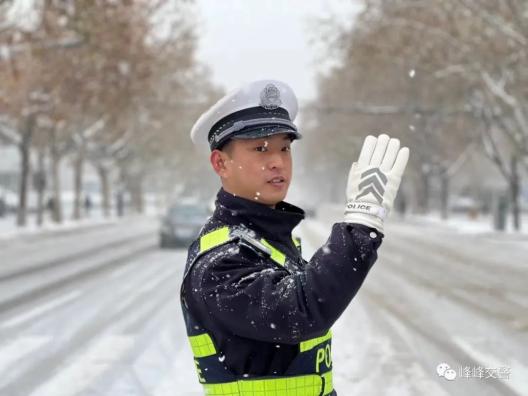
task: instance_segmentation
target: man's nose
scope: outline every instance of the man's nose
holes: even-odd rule
[[[281,154],[281,152],[274,152],[276,153],[271,153],[269,158],[268,165],[269,169],[273,169],[277,168],[281,169],[284,165],[284,160]]]

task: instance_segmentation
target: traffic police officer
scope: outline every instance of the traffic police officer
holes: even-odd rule
[[[331,328],[358,291],[374,262],[383,237],[383,220],[392,207],[409,154],[408,148],[400,148],[400,142],[385,135],[366,137],[358,161],[353,163],[349,174],[344,219],[334,225],[326,243],[307,261],[301,257],[300,241],[292,236],[292,231],[304,217],[304,210],[284,201],[291,178],[291,142],[302,137],[294,123],[297,112],[297,99],[289,86],[277,80],[262,80],[248,84],[222,98],[198,119],[191,132],[191,139],[198,145],[208,142],[212,167],[221,178],[222,186],[217,195],[215,211],[190,247],[181,290],[182,309],[198,375],[206,395],[241,396],[304,396],[337,395],[332,383]]]

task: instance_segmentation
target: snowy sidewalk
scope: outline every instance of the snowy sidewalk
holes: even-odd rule
[[[72,232],[78,230],[83,230],[103,226],[114,225],[124,220],[144,217],[154,219],[159,215],[151,211],[147,214],[127,214],[122,217],[112,215],[108,217],[104,217],[101,213],[96,213],[89,217],[78,220],[66,219],[60,224],[55,223],[49,219],[46,219],[45,223],[40,227],[36,225],[34,216],[30,216],[26,227],[18,227],[16,224],[16,216],[12,214],[6,217],[0,218],[0,241],[13,239],[18,237],[43,235],[57,233]]]

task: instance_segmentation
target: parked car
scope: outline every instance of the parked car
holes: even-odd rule
[[[159,237],[159,244],[161,248],[184,246],[188,246],[198,235],[201,228],[206,221],[210,213],[206,206],[198,204],[191,204],[178,204],[170,207],[162,218]]]

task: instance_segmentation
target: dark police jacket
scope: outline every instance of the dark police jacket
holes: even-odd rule
[[[211,342],[215,358],[210,360],[214,366],[219,360],[232,379],[271,376],[283,376],[298,372],[291,367],[299,351],[299,343],[325,335],[346,308],[361,286],[377,257],[377,250],[384,237],[377,230],[360,224],[335,223],[327,242],[307,261],[303,259],[291,233],[304,217],[304,210],[282,200],[274,209],[260,203],[235,196],[222,189],[217,193],[216,210],[201,230],[200,237],[220,228],[242,229],[256,240],[262,238],[288,258],[286,265],[279,265],[252,243],[245,243],[244,238],[235,238],[198,256],[200,238],[190,246],[185,278],[182,283],[182,306],[189,336],[193,335],[203,343],[203,334]],[[214,368],[201,367],[196,359],[200,382],[222,381],[222,376],[215,378]],[[205,360],[202,365],[209,366]]]

